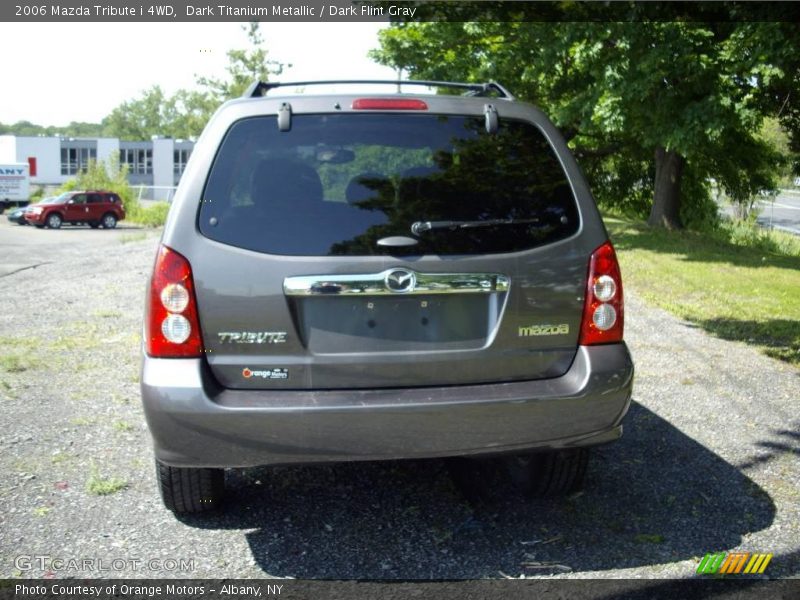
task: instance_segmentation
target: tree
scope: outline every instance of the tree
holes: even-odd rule
[[[169,123],[166,118],[166,110],[168,100],[160,86],[154,86],[143,92],[138,98],[124,102],[113,110],[103,121],[104,130],[107,135],[126,140],[148,140],[151,136],[168,134]]]
[[[268,59],[268,52],[263,47],[263,38],[260,31],[260,23],[256,21],[242,26],[250,45],[249,50],[237,49],[228,51],[229,64],[227,68],[228,75],[226,79],[203,77],[198,77],[196,82],[216,99],[221,102],[241,96],[248,86],[257,80],[268,81],[272,75],[280,75],[285,67],[283,63]]]
[[[28,121],[20,121],[11,125],[7,125],[0,123],[0,135],[7,134],[22,136],[37,136],[41,135],[50,136],[79,137],[92,137],[102,135],[103,128],[101,124],[71,121],[68,126],[42,126],[34,124]]]
[[[800,175],[800,50],[800,29],[795,21],[784,21],[772,23],[767,26],[754,26],[743,32],[743,50],[755,56],[769,56],[775,68],[766,72],[758,82],[760,107],[767,114],[773,116],[787,137],[787,145],[778,144],[788,158],[791,169],[796,175]]]
[[[230,50],[227,54],[229,59],[226,78],[195,76],[200,90],[179,90],[172,96],[167,96],[159,86],[154,86],[142,93],[140,97],[123,103],[112,111],[103,121],[104,134],[128,140],[146,140],[155,135],[164,135],[176,138],[197,139],[213,113],[222,102],[240,96],[254,80],[267,81],[270,76],[280,74],[285,66],[280,62],[268,60],[268,53],[263,47],[263,41],[258,22],[253,22],[243,27],[250,45],[249,49]]]
[[[134,209],[135,199],[127,177],[128,173],[127,166],[121,164],[117,155],[112,154],[107,163],[103,160],[96,161],[90,160],[86,168],[80,171],[75,177],[70,179],[61,186],[60,191],[83,190],[99,189],[112,191],[118,194],[122,200],[127,213]]]
[[[760,83],[776,72],[777,54],[744,52],[748,32],[764,29],[763,37],[784,35],[769,23],[674,21],[534,22],[462,22],[398,23],[380,33],[380,48],[371,54],[380,63],[405,70],[418,78],[513,82],[514,94],[541,105],[564,133],[603,200],[620,201],[608,197],[609,181],[613,190],[641,196],[643,188],[651,190],[648,222],[653,226],[681,227],[687,215],[692,216],[708,203],[707,179],[714,177],[731,194],[749,194],[771,184],[769,174],[774,152],[755,136],[765,112],[757,100]],[[779,47],[783,38],[772,41],[772,47]]]

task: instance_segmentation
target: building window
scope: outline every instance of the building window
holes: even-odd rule
[[[61,151],[61,175],[75,175],[86,170],[90,161],[96,161],[97,157],[97,153],[95,148],[68,146],[62,146]]]
[[[153,156],[152,149],[122,149],[120,152],[120,165],[127,165],[129,174],[133,174],[148,175],[153,173]]]
[[[191,153],[191,149],[175,149],[174,152],[174,174],[177,176],[181,176],[185,168],[187,162]]]

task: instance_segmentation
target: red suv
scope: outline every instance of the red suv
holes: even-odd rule
[[[52,229],[59,229],[63,223],[85,223],[94,228],[102,226],[107,229],[114,228],[118,221],[125,219],[125,212],[121,199],[118,194],[106,191],[73,191],[64,193],[54,198],[46,200],[31,206],[25,214],[26,221],[40,228],[46,226]]]

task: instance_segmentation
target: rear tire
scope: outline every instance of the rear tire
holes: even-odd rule
[[[551,497],[574,493],[582,488],[588,464],[589,451],[585,448],[580,448],[509,457],[508,462],[508,469],[513,480],[526,494],[535,497]]]
[[[102,218],[101,223],[105,229],[112,229],[116,227],[117,222],[117,218],[111,213],[106,213]]]
[[[194,468],[172,467],[156,460],[156,472],[159,489],[164,505],[175,514],[192,514],[206,512],[218,508],[224,495],[224,470],[212,468]]]
[[[47,227],[53,229],[58,229],[62,226],[63,221],[60,215],[56,213],[52,213],[47,217],[46,222]]]

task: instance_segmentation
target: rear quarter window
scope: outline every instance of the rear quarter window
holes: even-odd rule
[[[486,133],[483,118],[423,114],[294,115],[291,131],[279,132],[274,116],[243,119],[232,125],[222,142],[207,179],[198,215],[201,234],[220,242],[264,253],[291,255],[475,254],[514,252],[557,241],[578,231],[579,219],[575,200],[560,162],[540,130],[529,122],[502,120],[497,134]],[[439,228],[412,234],[413,223],[432,221],[498,222],[488,226]],[[415,245],[387,249],[376,242],[390,236],[403,236],[417,240]]]

